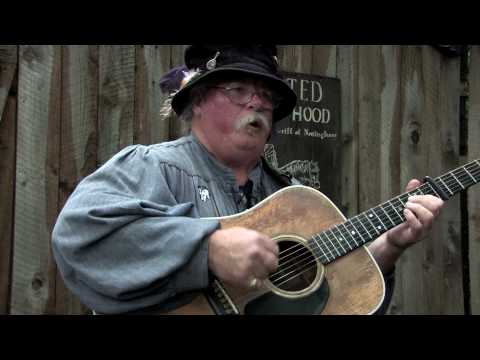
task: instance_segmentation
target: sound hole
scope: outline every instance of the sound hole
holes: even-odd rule
[[[308,248],[299,242],[288,240],[278,242],[279,248],[279,265],[277,271],[270,275],[269,279],[272,284],[283,291],[292,292],[300,291],[310,286],[313,282],[316,276],[317,270],[317,264],[314,256]]]

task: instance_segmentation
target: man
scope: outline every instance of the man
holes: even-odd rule
[[[221,229],[218,221],[211,218],[234,214],[245,210],[295,180],[273,170],[262,158],[264,146],[270,135],[273,123],[287,116],[296,105],[296,96],[279,74],[275,45],[195,45],[186,48],[185,63],[189,71],[171,100],[171,106],[183,121],[190,122],[192,133],[175,141],[148,146],[130,146],[122,150],[95,172],[81,182],[71,196],[60,214],[53,233],[53,253],[66,284],[89,308],[101,313],[120,313],[151,309],[167,311],[191,300],[190,294],[207,287],[213,276],[224,282],[240,288],[256,287],[277,269],[279,251],[276,242],[260,232],[240,227]],[[405,249],[421,239],[442,207],[443,202],[436,197],[426,195],[412,197],[406,205],[406,222],[384,234],[370,244],[369,249],[387,278],[388,294],[393,290],[393,271],[395,262]],[[407,191],[421,184],[413,179],[407,186]]]

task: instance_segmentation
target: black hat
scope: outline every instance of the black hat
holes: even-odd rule
[[[286,82],[278,71],[277,50],[275,45],[189,45],[185,51],[185,64],[188,70],[195,73],[180,89],[174,96],[171,104],[174,111],[178,114],[180,114],[188,102],[190,91],[193,87],[207,79],[211,79],[220,74],[235,73],[242,73],[257,77],[267,82],[280,98],[280,104],[273,112],[273,120],[277,121],[289,115],[295,107],[297,98],[295,93]]]

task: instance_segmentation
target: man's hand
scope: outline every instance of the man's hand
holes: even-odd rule
[[[443,206],[444,202],[440,199],[431,195],[416,195],[409,198],[404,211],[406,222],[403,223],[383,234],[370,244],[368,248],[372,254],[384,274],[386,274],[393,270],[395,263],[405,249],[420,241],[431,227],[434,220],[438,215]],[[406,191],[408,192],[421,185],[420,181],[413,179],[407,184]]]
[[[274,272],[278,266],[278,246],[276,242],[267,236],[255,231],[240,227],[235,227],[227,229],[215,231],[209,238],[209,244],[208,257],[209,267],[220,280],[235,286],[246,288],[252,286],[252,280],[262,281],[268,277],[270,273]]]
[[[444,203],[443,200],[431,195],[416,195],[409,198],[404,211],[406,222],[388,231],[386,235],[389,243],[403,250],[421,240],[430,229],[434,220],[438,215]],[[406,191],[408,192],[421,185],[420,181],[413,179],[407,184]]]

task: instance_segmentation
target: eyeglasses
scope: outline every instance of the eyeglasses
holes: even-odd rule
[[[230,87],[226,86],[213,86],[216,88],[223,90],[225,95],[229,98],[230,101],[238,105],[244,105],[248,103],[252,100],[254,94],[262,100],[262,102],[266,102],[272,105],[273,109],[278,108],[281,98],[267,90],[254,91],[244,86],[234,86]]]

